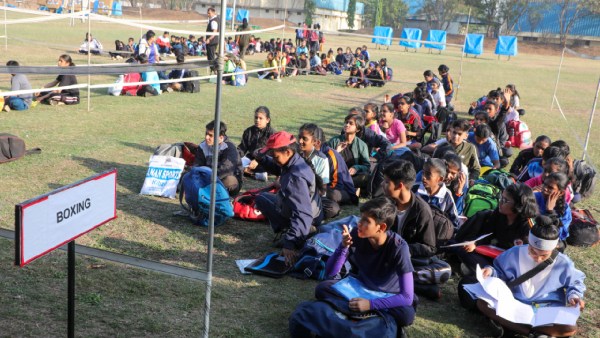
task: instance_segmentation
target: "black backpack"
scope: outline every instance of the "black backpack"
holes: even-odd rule
[[[446,132],[448,126],[452,124],[453,121],[457,120],[457,114],[454,112],[449,110],[445,107],[438,107],[437,109],[436,118],[438,122],[442,124],[442,132]]]
[[[569,245],[578,246],[592,246],[596,244],[600,241],[600,229],[598,224],[588,210],[582,209],[572,209],[572,221],[569,227],[569,236],[566,241]]]
[[[438,248],[444,245],[453,237],[454,233],[454,226],[452,222],[446,214],[438,206],[430,205],[431,210],[433,218],[433,220],[436,236],[436,247]]]
[[[200,92],[200,84],[199,80],[192,80],[188,81],[183,81],[182,84],[182,92],[196,93]],[[199,77],[198,71],[194,70],[188,70],[190,71],[185,71],[184,74],[183,78],[190,78]]]
[[[367,189],[368,195],[374,198],[383,196],[383,185],[384,177],[383,172],[387,165],[389,165],[392,161],[400,159],[406,160],[412,163],[414,167],[416,172],[422,170],[425,160],[413,152],[411,151],[407,151],[398,156],[393,154],[386,158],[378,162],[374,170],[368,183]]]
[[[579,193],[583,199],[584,198],[591,196],[593,192],[595,186],[596,180],[595,178],[596,172],[594,168],[584,160],[575,160],[573,165],[574,167],[574,172],[575,179],[573,185],[573,189],[575,193]]]

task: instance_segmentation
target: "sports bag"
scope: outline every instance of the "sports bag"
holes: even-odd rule
[[[324,300],[303,302],[298,305],[292,314],[289,319],[289,330],[291,338],[302,338],[314,336],[325,338],[344,337],[361,338],[359,337],[370,338],[374,337],[381,338],[395,338],[398,330],[394,319],[390,314],[385,311],[372,311],[368,312],[365,319],[359,319],[360,313],[352,312],[349,308],[348,301],[331,297]]]
[[[593,217],[590,211],[585,209],[571,209],[572,217],[572,221],[569,227],[569,236],[566,240],[569,245],[578,246],[592,246],[596,244],[600,241],[600,227]]]
[[[594,190],[596,181],[595,177],[596,173],[595,169],[589,164],[585,161],[581,160],[575,160],[573,166],[574,167],[573,172],[575,177],[575,181],[573,184],[573,188],[574,192],[580,194],[582,198],[585,198],[591,196]]]
[[[195,93],[201,92],[200,91],[200,81],[198,80],[189,80],[185,81],[182,81],[182,92]],[[192,78],[199,77],[199,73],[195,70],[188,70],[190,71],[185,71],[184,74],[183,78]]]
[[[236,67],[234,71],[236,73],[233,79],[233,85],[236,86],[245,86],[247,81],[246,76],[246,74],[236,74],[239,72],[244,72],[244,70],[240,67]]]
[[[465,206],[463,212],[464,216],[468,218],[472,216],[480,210],[494,210],[498,205],[499,197],[501,193],[500,189],[495,186],[484,181],[478,180],[473,186],[469,188],[465,197]]]
[[[211,194],[211,169],[207,167],[192,167],[190,171],[181,177],[182,185],[179,197],[180,203],[183,209],[188,212],[190,217],[196,225],[208,226]],[[217,183],[215,199],[216,199],[214,224],[217,226],[222,224],[230,218],[234,216],[232,204],[229,199],[229,193],[219,178],[217,176]],[[182,200],[185,198],[185,206]]]
[[[238,196],[234,199],[233,206],[234,217],[244,220],[253,221],[264,221],[266,218],[261,211],[256,208],[255,203],[256,195],[257,197],[260,193],[267,192],[274,193],[278,191],[274,184],[267,187],[249,190]]]
[[[532,145],[532,137],[531,132],[528,127],[523,121],[511,120],[507,125],[507,132],[509,136],[508,142],[510,142],[510,146],[519,148],[523,145]]]
[[[142,187],[140,193],[142,195],[151,195],[172,198],[176,198],[179,181],[185,165],[185,161],[181,158],[169,156],[154,155],[150,157],[148,170]]]
[[[14,135],[6,133],[0,133],[0,164],[16,160],[26,155],[42,152],[40,148],[34,148],[26,151],[26,146],[24,140]]]
[[[506,189],[510,185],[514,184],[515,180],[512,175],[512,174],[503,169],[492,169],[487,171],[483,177],[486,181],[502,190]]]

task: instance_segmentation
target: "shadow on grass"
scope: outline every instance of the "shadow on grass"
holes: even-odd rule
[[[145,152],[152,153],[154,153],[155,148],[151,146],[136,143],[121,141],[118,142],[121,143],[121,144],[135,149],[141,150]]]

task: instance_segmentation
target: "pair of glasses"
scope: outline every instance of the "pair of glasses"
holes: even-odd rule
[[[504,197],[501,197],[499,200],[500,203],[503,204],[507,204],[512,203],[514,202]]]

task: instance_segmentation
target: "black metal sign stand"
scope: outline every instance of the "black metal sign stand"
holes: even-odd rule
[[[68,338],[74,338],[75,328],[75,240],[73,240],[68,243]]]

